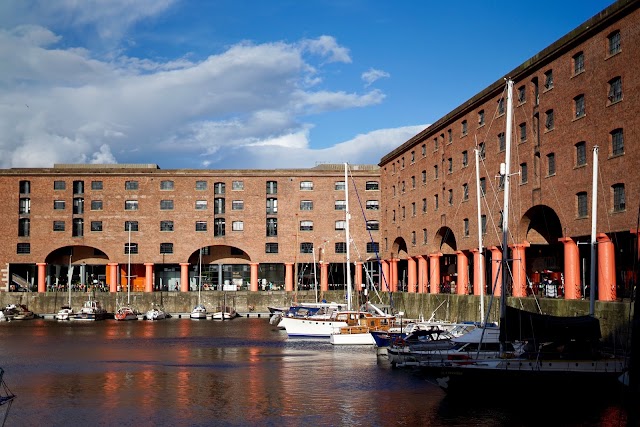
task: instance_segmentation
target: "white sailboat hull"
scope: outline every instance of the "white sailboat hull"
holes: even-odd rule
[[[330,343],[334,345],[375,345],[375,340],[370,332],[362,333],[341,333],[337,333],[331,334],[330,339]]]
[[[325,319],[317,319],[309,318],[308,319],[283,317],[280,325],[284,327],[288,336],[295,337],[322,337],[329,338],[334,330],[339,330],[339,328],[348,326],[347,322]]]

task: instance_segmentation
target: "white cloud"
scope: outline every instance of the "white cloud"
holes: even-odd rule
[[[376,81],[382,78],[386,78],[390,77],[390,74],[384,71],[371,68],[369,70],[363,73],[361,77],[367,87]]]

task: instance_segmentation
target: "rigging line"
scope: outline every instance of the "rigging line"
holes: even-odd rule
[[[605,212],[611,212],[613,207],[609,205],[610,198],[606,195],[604,191],[600,191],[600,196],[603,201],[602,202],[605,207]],[[604,189],[604,183],[603,174],[600,163],[598,165],[598,177],[600,181],[600,188]],[[610,234],[612,233],[612,228],[610,222],[610,215],[605,215],[607,225],[607,229]],[[614,240],[615,238],[617,243],[616,233],[614,233]]]

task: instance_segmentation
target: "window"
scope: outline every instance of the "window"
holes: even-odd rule
[[[412,150],[410,154],[411,156],[411,163],[414,163],[415,161],[415,151]]]
[[[378,253],[379,251],[379,243],[377,242],[367,242],[366,247],[366,252],[369,253]]]
[[[466,202],[469,198],[469,188],[467,183],[464,183],[462,187],[463,193],[462,199]]]
[[[392,210],[392,222],[395,222],[396,220],[396,212],[395,210],[396,209]]]
[[[422,212],[425,213],[427,212],[427,200],[428,199],[424,198],[422,200]]]
[[[586,144],[583,140],[582,142],[578,142],[575,146],[576,152],[576,166],[581,166],[586,165]]]
[[[160,210],[173,210],[174,208],[174,201],[172,200],[161,200],[160,203]]]
[[[439,199],[438,195],[435,195],[434,198],[434,206],[435,210],[438,210],[439,206]]]
[[[221,195],[225,194],[226,188],[226,186],[224,182],[218,182],[214,183],[214,194]]]
[[[366,203],[366,209],[369,210],[379,210],[379,201],[377,200],[367,200]]]
[[[450,175],[453,171],[453,160],[450,156],[450,158],[448,158],[448,172]]]
[[[528,170],[527,163],[524,163],[520,164],[520,172],[521,184],[524,184],[528,182]]]
[[[30,243],[17,243],[16,252],[18,254],[30,254]]]
[[[175,231],[174,230],[174,222],[170,220],[164,220],[160,222],[160,231],[171,232]]]
[[[103,181],[92,181],[91,184],[91,190],[103,190]]]
[[[427,230],[425,227],[422,231],[423,237],[423,241],[422,243],[426,245],[428,242],[428,235]]]
[[[434,179],[438,180],[438,165],[434,165]]]
[[[608,51],[609,55],[613,55],[619,53],[621,50],[621,35],[619,30],[612,32],[608,37]]]
[[[232,210],[236,211],[243,210],[244,210],[244,201],[242,200],[233,200],[232,203]]]
[[[300,221],[299,230],[302,231],[313,231],[313,221],[307,220],[302,220],[304,221]]]
[[[268,237],[277,236],[277,218],[267,218],[266,225],[266,234]]]
[[[608,100],[610,103],[614,103],[618,102],[622,100],[622,82],[620,76],[614,78],[608,82],[609,86]]]
[[[346,201],[344,200],[336,200],[334,206],[335,210],[346,210]]]
[[[236,180],[232,181],[232,190],[236,191],[240,191],[244,190],[244,182],[240,180]]]
[[[406,217],[406,210],[405,206],[402,206],[401,211],[402,209],[402,219],[404,220]]]
[[[483,235],[486,234],[487,234],[487,216],[483,214],[482,216],[481,214],[481,231]]]
[[[422,182],[424,184],[426,184],[427,176],[426,170],[424,170],[421,172]]]
[[[300,190],[305,191],[309,191],[313,190],[313,182],[311,181],[301,181],[300,184]]]
[[[366,191],[380,190],[379,189],[379,183],[376,181],[369,181],[367,182],[366,183]]]
[[[478,113],[478,122],[479,126],[481,126],[485,124],[485,114],[484,110],[480,110]]]
[[[139,186],[138,181],[125,181],[125,190],[138,190]]]
[[[337,191],[344,191],[346,187],[345,186],[345,181],[336,181],[334,185],[334,189]]]
[[[54,205],[53,209],[56,210],[64,210],[65,208],[65,201],[59,200],[54,200]]]
[[[585,114],[585,100],[584,95],[581,94],[574,98],[574,102],[575,116],[577,118],[583,117]]]
[[[278,253],[278,243],[266,243],[265,246],[265,253]]]
[[[498,101],[498,114],[500,115],[504,114],[505,111],[504,98],[500,98]]]
[[[30,194],[30,181],[26,180],[21,180],[19,183],[19,193],[22,194]]]
[[[462,167],[464,168],[468,166],[468,153],[466,150],[462,152]]]
[[[83,214],[84,212],[84,198],[80,197],[75,197],[73,200],[73,214]]]
[[[102,221],[91,221],[90,227],[92,232],[99,232],[103,231],[103,226]]]
[[[499,151],[501,152],[505,150],[506,149],[505,142],[505,134],[501,132],[501,133],[498,134],[498,139]]]
[[[411,179],[412,184],[412,188],[415,189],[416,187],[416,181],[415,176],[412,176]]]
[[[173,254],[173,243],[160,243],[160,254]]]
[[[448,202],[449,206],[452,206],[453,204],[453,189],[449,189],[448,192]]]
[[[582,52],[578,52],[578,53],[574,55],[572,59],[573,63],[574,76],[581,73],[584,72],[584,53]]]
[[[304,200],[300,201],[300,210],[305,210],[309,211],[313,210],[313,201],[307,200]]]
[[[396,188],[394,184],[392,187],[392,196],[395,197],[396,195]]]
[[[21,218],[19,219],[18,232],[18,236],[21,237],[29,237],[30,235],[30,219],[28,218]]]
[[[267,198],[266,201],[266,211],[267,215],[273,215],[277,214],[277,199],[275,198]]]
[[[124,230],[127,231],[131,230],[129,231],[135,232],[139,231],[139,228],[138,221],[125,221],[124,226]]]
[[[452,141],[452,130],[450,129],[447,130],[448,138],[448,142],[451,143]]]
[[[544,86],[546,90],[552,89],[553,87],[553,72],[552,70],[548,70],[548,71],[544,73],[545,79],[545,81]]]
[[[91,203],[91,210],[94,211],[99,211],[103,210],[103,201],[101,200],[92,200]]]
[[[412,216],[415,217],[416,215],[416,203],[414,202],[411,203],[412,211]]]
[[[525,142],[527,138],[527,133],[526,122],[525,124],[524,122],[519,125],[520,138],[520,142]]]
[[[65,231],[65,222],[63,221],[53,221],[53,231],[59,231],[57,232],[64,231]]]
[[[588,204],[587,193],[585,192],[580,192],[576,194],[577,200],[577,214],[578,218],[583,218],[587,217],[588,213]]]
[[[548,131],[553,129],[554,127],[554,111],[552,110],[547,110],[545,114],[546,114],[545,123],[545,129]]]
[[[426,144],[422,144],[421,148],[422,156],[423,157],[427,156],[426,155]]]
[[[170,180],[162,180],[160,183],[160,190],[174,190],[174,182]]]
[[[479,159],[482,160],[484,160],[486,155],[485,143],[483,142],[482,142],[478,144],[479,155]]]
[[[611,153],[615,156],[624,154],[624,144],[623,129],[619,128],[614,130],[610,133],[611,137],[611,145],[612,149]]]
[[[29,214],[30,212],[30,198],[20,198],[19,201],[19,214]]]
[[[205,200],[196,200],[195,203],[195,210],[206,210],[207,208],[208,202]]]
[[[63,181],[54,181],[54,190],[65,190],[66,188],[66,183]]]
[[[304,242],[300,243],[300,253],[306,253],[308,254],[313,253],[313,243],[311,242]]]
[[[468,218],[464,218],[463,221],[463,234],[465,237],[469,237],[470,232],[469,229],[469,220]]]
[[[124,254],[138,254],[138,243],[125,243],[124,246]]]
[[[503,175],[499,175],[498,191],[502,191],[504,190],[505,180],[505,176]]]
[[[196,221],[195,224],[195,231],[198,232],[198,231],[202,232],[206,232],[207,230],[207,222],[205,221]]]
[[[214,237],[218,237],[225,236],[226,232],[225,231],[226,223],[224,218],[215,218],[214,221]]]
[[[277,194],[277,181],[267,181],[266,184],[266,194]]]
[[[462,137],[463,136],[467,135],[468,130],[467,121],[465,120],[463,120],[461,124],[462,129],[461,130]]]
[[[202,191],[207,190],[207,181],[204,181],[200,180],[195,182],[195,189],[199,191]]]
[[[225,213],[225,198],[221,198],[219,197],[214,199],[214,215],[220,215]]]
[[[335,221],[335,230],[345,230],[346,226],[346,221],[344,220],[337,220],[339,221]]]
[[[414,247],[416,244],[416,233],[417,232],[413,231],[411,233],[411,243]]]
[[[366,229],[369,230],[379,230],[379,222],[376,220],[368,220],[366,223]]]
[[[484,197],[486,193],[486,178],[482,177],[481,179],[480,177],[480,191],[482,196]]]
[[[335,253],[339,254],[346,253],[347,251],[347,247],[346,242],[336,242],[335,245]]]
[[[517,95],[518,103],[521,104],[525,103],[526,101],[526,90],[524,84],[517,89]]]
[[[402,185],[401,187],[402,193],[405,193],[405,181],[402,181],[401,185]]]
[[[244,229],[244,222],[242,221],[233,221],[232,224],[232,231],[243,231]]]
[[[625,191],[624,184],[616,184],[612,186],[613,192],[613,208],[614,212],[624,211],[626,207],[625,202]]]
[[[547,175],[550,176],[555,175],[555,153],[551,153],[547,155],[548,173]]]
[[[72,222],[72,237],[83,237],[84,233],[83,231],[84,227],[84,220],[81,218],[74,218]]]
[[[401,159],[401,168],[404,169],[405,167],[405,159],[403,156]]]

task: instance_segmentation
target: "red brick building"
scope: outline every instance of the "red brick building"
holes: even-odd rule
[[[505,162],[507,105],[504,79],[513,79],[513,122],[511,146],[510,209],[510,231],[512,291],[515,296],[537,291],[528,283],[528,278],[537,284],[545,274],[563,284],[566,298],[582,298],[589,277],[592,205],[593,148],[599,146],[597,222],[598,299],[610,300],[628,293],[635,247],[640,188],[639,111],[640,76],[635,70],[640,60],[640,2],[620,0],[533,57],[384,157],[380,162],[383,202],[381,255],[390,262],[391,283],[395,285],[406,273],[408,291],[479,293],[480,265],[485,266],[487,290],[491,294],[501,256],[501,214],[503,207],[502,179],[498,177],[501,162]],[[480,222],[476,201],[475,148],[480,152],[480,181],[483,191]],[[479,251],[478,227],[483,227],[484,259]]]

